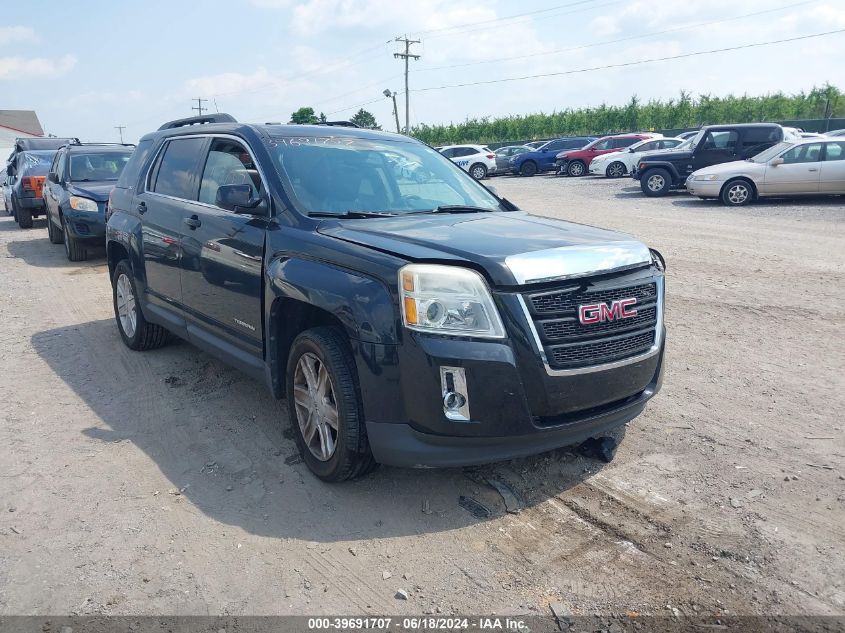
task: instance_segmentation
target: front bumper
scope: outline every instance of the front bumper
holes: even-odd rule
[[[605,175],[606,173],[607,164],[603,162],[598,164],[597,165],[595,161],[590,164],[589,168],[588,173],[592,175]]]
[[[688,192],[695,196],[703,198],[718,198],[720,194],[724,182],[720,181],[695,181],[691,177],[687,179],[685,186]]]
[[[88,212],[82,212],[70,210],[64,210],[63,216],[69,232],[74,239],[82,241],[100,242],[105,244],[106,223],[104,211],[101,209],[98,213]]]
[[[355,352],[369,443],[376,460],[385,464],[416,467],[458,466],[485,463],[529,455],[580,442],[631,420],[641,413],[647,401],[657,393],[662,383],[665,334],[661,318],[657,326],[655,348],[639,357],[583,370],[551,370],[535,336],[531,316],[524,311],[517,293],[496,293],[496,297],[509,337],[500,341],[481,341],[403,331],[400,345],[357,344]],[[440,368],[461,368],[465,374],[470,419],[449,419],[445,413]],[[637,282],[651,278],[645,273],[631,273],[607,283]]]

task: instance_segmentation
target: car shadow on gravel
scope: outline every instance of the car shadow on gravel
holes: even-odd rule
[[[126,442],[131,442],[151,459],[170,483],[141,493],[168,503],[190,503],[208,517],[264,536],[320,542],[391,537],[451,530],[505,515],[508,509],[502,495],[487,480],[497,480],[511,489],[526,508],[569,490],[602,469],[605,464],[562,449],[529,458],[465,469],[415,470],[384,467],[357,481],[327,485],[313,476],[298,456],[287,421],[285,402],[276,401],[263,386],[185,342],[141,354],[125,348],[111,318],[39,332],[32,336],[33,349],[91,410],[70,419],[85,420],[84,441],[100,443],[99,459],[126,459]],[[138,476],[143,481],[159,477],[153,469]],[[130,458],[127,468],[147,461]],[[624,427],[614,437],[621,443]]]
[[[45,220],[36,220],[32,229],[21,229],[14,223],[0,223],[0,231],[18,231],[29,238],[34,231],[44,239],[32,239],[12,240],[7,243],[7,248],[11,257],[22,259],[28,265],[39,267],[58,268],[62,267],[93,268],[102,266],[105,262],[105,247],[93,246],[88,247],[88,256],[86,260],[78,262],[68,261],[63,244],[52,244],[47,237]]]

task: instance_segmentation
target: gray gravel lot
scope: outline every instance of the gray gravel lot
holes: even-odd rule
[[[104,259],[72,265],[47,238],[44,220],[22,231],[5,215],[0,220],[0,614],[215,614],[548,613],[548,603],[561,602],[576,613],[845,614],[845,379],[845,199],[775,201],[733,211],[680,194],[657,200],[645,199],[630,179],[492,178],[500,193],[532,212],[630,232],[662,251],[667,260],[668,370],[663,390],[640,418],[627,427],[615,461],[605,466],[563,450],[533,458],[469,470],[414,471],[382,468],[364,480],[342,485],[324,485],[287,457],[295,453],[283,407],[259,385],[185,343],[141,355],[124,348],[115,329]],[[493,475],[511,484],[527,502],[521,514],[507,514],[500,495],[483,481]],[[477,519],[457,504],[460,494],[473,497],[493,510],[490,519]],[[407,602],[394,597],[399,588],[409,593]]]

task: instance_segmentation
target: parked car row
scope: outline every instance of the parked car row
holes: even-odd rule
[[[104,240],[108,197],[133,151],[134,145],[102,143],[82,143],[77,139],[18,139],[3,171],[5,208],[21,228],[32,228],[34,218],[46,216],[48,239],[55,244],[63,243],[69,260],[78,261],[86,258],[89,245],[101,246]]]
[[[416,467],[472,465],[530,455],[581,442],[634,420],[661,387],[664,364],[664,260],[660,254],[628,235],[531,215],[478,183],[473,164],[492,170],[493,153],[479,145],[469,154],[435,150],[409,137],[360,128],[239,123],[229,115],[217,114],[172,121],[141,138],[137,148],[69,142],[52,151],[42,185],[49,241],[65,241],[69,259],[79,259],[92,240],[105,246],[117,333],[128,348],[141,352],[164,346],[175,334],[263,382],[275,396],[286,400],[290,430],[305,464],[319,478],[334,482],[362,476],[380,463]]]

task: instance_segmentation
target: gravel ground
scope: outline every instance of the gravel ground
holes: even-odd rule
[[[668,369],[663,390],[627,429],[614,461],[606,465],[562,451],[484,468],[422,471],[382,468],[364,480],[342,485],[323,485],[295,460],[284,409],[259,385],[185,343],[141,355],[124,348],[114,327],[106,268],[102,257],[73,265],[47,240],[44,220],[22,231],[5,215],[0,221],[0,614],[179,614],[548,613],[548,603],[561,602],[574,613],[845,614],[845,436],[843,432],[845,344],[845,202],[841,199],[770,202],[735,211],[681,194],[654,201],[643,197],[630,181],[544,177],[492,179],[500,194],[538,213],[630,232],[662,251],[667,260]],[[484,481],[491,476],[507,482],[525,499],[521,514],[508,514],[498,493]],[[493,512],[480,520],[458,505],[461,494],[476,499]]]

